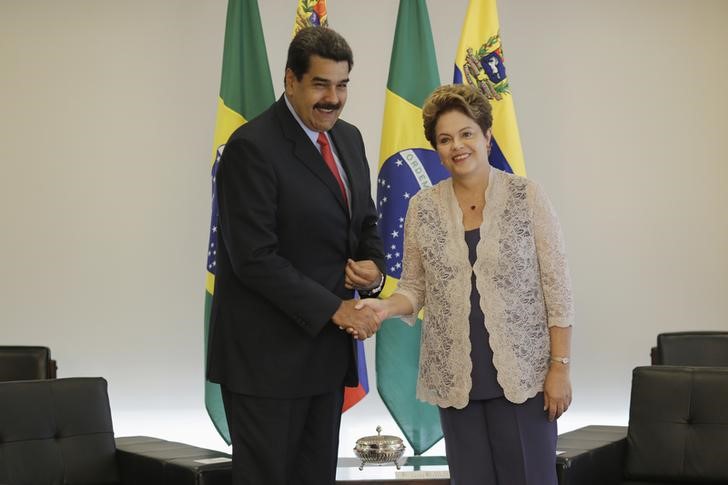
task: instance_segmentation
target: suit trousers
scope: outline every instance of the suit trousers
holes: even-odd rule
[[[251,396],[235,393],[221,386],[223,400],[233,447],[233,485],[334,485],[335,481],[343,393],[343,383],[340,391],[308,397],[286,399]]]
[[[471,400],[464,409],[440,408],[441,423],[444,435],[452,485],[557,485],[555,457],[557,437],[557,421],[549,422],[545,410],[543,393],[539,393],[521,404],[515,404],[502,397],[484,400]]]

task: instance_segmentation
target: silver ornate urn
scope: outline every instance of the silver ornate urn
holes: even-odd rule
[[[362,470],[365,464],[380,464],[393,463],[397,469],[401,469],[398,461],[404,453],[405,447],[401,438],[389,435],[381,435],[382,426],[376,426],[377,435],[363,437],[357,440],[354,449],[356,456],[362,460],[359,469]]]

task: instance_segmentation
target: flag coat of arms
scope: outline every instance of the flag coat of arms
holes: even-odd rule
[[[303,28],[312,26],[317,27],[328,27],[328,18],[326,6],[326,0],[299,0],[296,12],[296,16],[294,24],[293,35]]]

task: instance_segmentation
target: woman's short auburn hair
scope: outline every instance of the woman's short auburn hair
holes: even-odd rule
[[[423,123],[425,136],[432,146],[436,149],[436,137],[435,130],[438,119],[443,114],[455,110],[461,112],[475,121],[480,127],[484,134],[492,125],[492,108],[486,97],[475,87],[464,84],[452,84],[439,87],[432,92],[425,102],[423,109]]]

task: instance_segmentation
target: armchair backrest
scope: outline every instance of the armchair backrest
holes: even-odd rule
[[[56,362],[50,358],[50,348],[41,346],[0,346],[0,382],[5,381],[43,379],[56,378]]]
[[[627,444],[627,454],[625,475],[628,479],[637,480],[679,481],[683,483],[710,481],[728,483],[728,462],[724,451],[728,449],[728,368],[711,367],[648,366],[636,368],[633,373]]]
[[[111,484],[119,481],[115,452],[115,447],[106,381],[101,378],[69,378],[48,380],[0,382],[0,484],[53,485]]]
[[[695,331],[691,332],[678,332],[662,333],[657,336],[657,346],[652,349],[652,364],[659,365],[704,366],[728,366],[728,332],[722,331]]]

